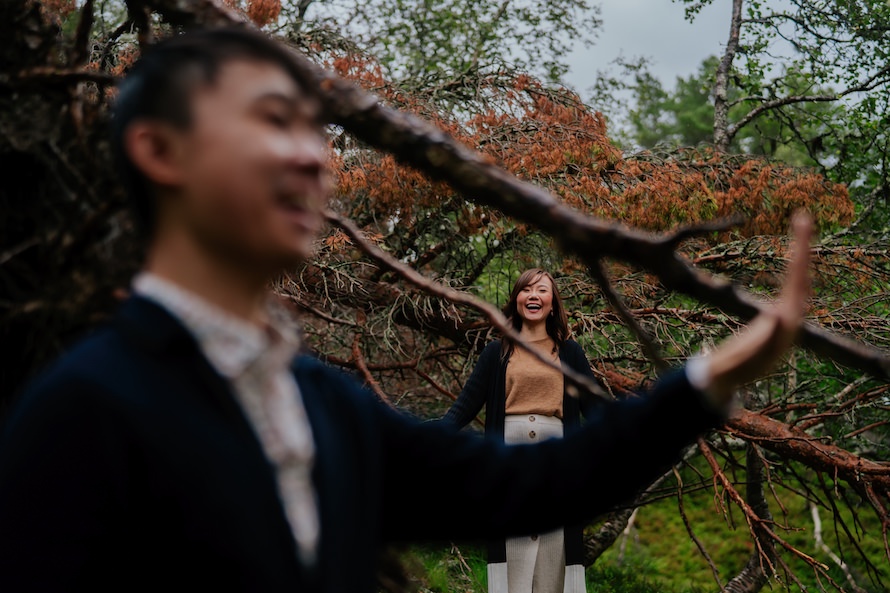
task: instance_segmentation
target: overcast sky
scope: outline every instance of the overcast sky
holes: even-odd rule
[[[589,48],[577,47],[569,58],[570,70],[565,80],[584,96],[596,77],[597,71],[609,69],[611,63],[620,56],[626,58],[645,57],[649,59],[652,71],[668,89],[673,87],[677,76],[688,76],[695,72],[705,56],[722,53],[728,34],[731,4],[729,0],[718,0],[701,11],[693,23],[684,20],[684,3],[667,0],[600,0],[602,27],[594,45]]]

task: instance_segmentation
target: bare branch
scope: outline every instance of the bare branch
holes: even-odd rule
[[[360,343],[360,332],[355,332],[352,347],[352,359],[364,380],[366,384],[380,400],[391,408],[396,409],[388,396],[384,393],[379,384],[373,376],[368,368],[361,350]],[[362,319],[359,319],[357,325],[362,326]]]
[[[597,265],[589,268],[589,272],[599,286],[612,308],[616,310],[619,316],[631,330],[636,337],[648,359],[660,370],[666,370],[669,366],[667,362],[661,355],[657,346],[648,331],[644,328],[625,304],[609,280],[601,262],[597,262]]]
[[[816,544],[843,572],[852,590],[856,593],[867,593],[864,589],[857,584],[851,572],[849,567],[825,542],[822,536],[822,527],[820,513],[817,505],[811,502],[810,505],[811,516],[813,520],[813,537]]]
[[[81,10],[81,17],[78,23],[74,44],[71,57],[69,61],[69,65],[74,68],[84,65],[87,61],[89,57],[89,37],[92,29],[94,18],[94,0],[86,0]]]
[[[710,448],[703,439],[698,439],[699,448],[713,470],[715,484],[719,483],[724,490],[728,493],[731,499],[743,512],[757,547],[761,546],[760,539],[757,534],[757,530],[761,531],[773,541],[803,560],[812,567],[827,571],[828,567],[793,546],[780,537],[767,525],[768,521],[762,520],[734,487],[719,466]],[[761,551],[761,557],[766,560],[767,556]],[[770,567],[774,572],[774,567]]]
[[[7,83],[19,86],[25,84],[48,84],[71,85],[83,82],[93,82],[103,85],[111,85],[115,83],[115,78],[107,73],[85,70],[77,68],[73,69],[62,69],[51,67],[39,67],[18,73],[15,78]]]
[[[702,556],[707,562],[713,577],[718,586],[723,589],[719,575],[719,571],[710,555],[694,532],[687,516],[683,500],[684,494],[682,477],[675,467],[673,472],[678,484],[677,493],[677,497],[678,509],[687,533],[694,543]]]

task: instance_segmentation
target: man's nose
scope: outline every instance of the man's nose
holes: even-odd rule
[[[324,169],[326,161],[326,153],[325,146],[320,139],[310,138],[301,135],[293,138],[290,148],[290,161],[292,166],[299,168],[308,172],[319,172]]]

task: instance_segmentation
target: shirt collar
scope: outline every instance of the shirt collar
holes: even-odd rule
[[[264,328],[230,314],[196,294],[176,284],[149,272],[142,272],[134,278],[132,291],[161,305],[177,318],[194,336],[204,354],[221,375],[231,380],[241,375],[252,365],[262,359],[270,366],[281,368],[287,366],[299,348],[299,340],[289,317],[281,305],[270,299],[266,304],[269,325]]]

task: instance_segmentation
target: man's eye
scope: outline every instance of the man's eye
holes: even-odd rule
[[[276,127],[282,128],[287,127],[289,123],[287,118],[283,114],[272,112],[267,112],[264,117],[266,121]]]

